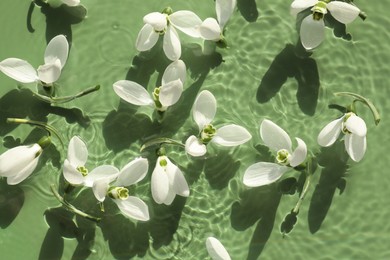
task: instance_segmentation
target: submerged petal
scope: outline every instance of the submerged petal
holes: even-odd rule
[[[88,151],[85,143],[82,139],[77,136],[75,136],[71,138],[71,139],[68,146],[67,161],[68,159],[69,163],[76,167],[80,166],[84,166],[87,161],[88,155]]]
[[[351,159],[355,161],[355,162],[359,162],[363,157],[365,153],[367,145],[366,142],[366,137],[364,136],[360,136],[353,134],[347,134],[346,133],[344,143],[345,141],[345,148]]]
[[[165,34],[164,33],[163,44],[163,48],[164,52],[168,59],[175,61],[179,59],[181,55],[181,45],[179,37],[174,27],[170,26],[169,25]]]
[[[115,183],[117,187],[118,186],[129,186],[133,184],[137,183],[143,179],[146,175],[148,171],[149,163],[148,165],[148,160],[144,158],[136,158],[129,163],[121,170]]]
[[[169,82],[166,84],[161,86],[159,96],[159,100],[164,107],[172,106],[174,104],[178,101],[183,91],[183,85],[181,80],[177,78],[177,80]]]
[[[185,63],[181,60],[176,60],[169,64],[165,70],[162,77],[162,85],[168,84],[167,83],[175,80],[180,79],[183,84],[184,84],[186,77],[186,67]]]
[[[185,148],[186,152],[192,156],[197,157],[202,156],[207,153],[206,145],[203,144],[199,142],[198,138],[193,135],[186,140],[185,144]]]
[[[252,165],[245,171],[243,179],[244,184],[249,187],[256,187],[270,184],[278,180],[284,173],[290,169],[289,167],[281,165],[274,163],[264,162],[260,162]]]
[[[119,81],[118,81],[113,84],[113,88],[116,94],[121,98],[127,102],[135,105],[144,106],[154,106],[154,102],[150,95],[144,87],[135,82],[126,80],[121,80]]]
[[[333,121],[329,123],[322,129],[317,138],[317,141],[320,146],[327,147],[333,144],[337,139],[341,132],[342,128],[342,123],[344,119],[344,116],[340,118]]]
[[[37,70],[39,79],[43,82],[49,84],[54,82],[57,81],[61,74],[61,63],[59,59],[57,59],[52,63],[47,63],[43,65],[39,66]]]
[[[236,7],[236,0],[216,0],[216,9],[217,19],[218,19],[221,30],[223,29],[233,12],[235,7]]]
[[[18,146],[8,150],[0,155],[0,177],[11,177],[17,174],[27,167],[31,167],[31,162],[35,160],[39,156],[43,149],[37,144],[32,145],[28,145]]]
[[[360,12],[359,8],[353,5],[344,2],[338,1],[332,1],[327,4],[327,8],[333,17],[337,20],[342,23],[347,24],[351,22],[357,18]]]
[[[155,31],[162,31],[166,28],[167,24],[167,15],[159,12],[153,12],[146,15],[145,15],[143,19],[144,23],[149,24],[152,26]]]
[[[187,182],[182,172],[179,167],[172,163],[169,159],[169,158],[165,157],[165,158],[167,162],[166,171],[169,179],[170,185],[175,194],[177,194],[181,196],[188,197],[190,193],[189,187]]]
[[[318,1],[319,0],[296,0],[291,4],[290,9],[291,16],[292,15],[296,15],[300,12],[310,7],[315,5]]]
[[[292,145],[291,140],[287,133],[280,127],[271,121],[266,119],[264,120],[263,120],[260,126],[260,135],[262,139],[266,146],[275,151],[278,151],[282,149],[285,149],[291,152],[291,147]]]
[[[152,196],[155,202],[159,204],[163,203],[166,199],[168,195],[169,191],[169,180],[167,175],[164,169],[160,164],[162,157],[161,155],[157,160],[156,165],[152,174],[151,181],[151,188]]]
[[[296,138],[298,145],[291,156],[290,160],[289,162],[292,167],[295,167],[299,165],[305,161],[307,154],[307,147],[304,141],[299,138]]]
[[[204,90],[202,92],[198,94],[197,98],[195,99],[194,104],[192,109],[193,117],[199,128],[200,131],[214,119],[216,113],[217,105],[216,100],[214,96],[210,91]]]
[[[148,206],[142,200],[138,198],[133,196],[129,196],[126,200],[114,199],[114,201],[117,205],[120,210],[125,216],[138,220],[143,221],[147,221],[150,219],[149,214]]]
[[[305,17],[302,21],[300,29],[300,34],[301,42],[303,46],[306,50],[310,50],[315,48],[321,44],[325,37],[325,25],[323,19],[318,20],[314,20],[312,15],[308,15],[310,16]]]
[[[200,34],[202,38],[206,40],[210,40],[217,41],[221,39],[221,30],[220,26],[217,21],[213,18],[206,18],[202,23],[199,28]]]
[[[213,237],[208,237],[206,240],[206,248],[210,257],[214,260],[229,260],[231,259],[227,251],[220,241],[217,239]]]
[[[250,140],[252,136],[251,135],[244,127],[238,125],[232,124],[221,127],[221,128],[217,129],[217,134],[213,137],[212,142],[214,142],[220,145],[225,146],[236,146],[244,143]]]
[[[367,132],[367,128],[365,123],[363,119],[358,116],[357,116],[354,114],[350,115],[344,124],[348,131],[361,137],[362,137],[366,136]]]
[[[199,38],[200,36],[198,28],[202,22],[202,20],[194,13],[190,11],[184,10],[180,11],[178,11],[173,13],[169,16],[169,20],[174,27],[175,27],[184,33],[192,37]]]
[[[61,69],[63,68],[66,62],[68,57],[69,47],[68,41],[64,35],[58,35],[51,39],[46,48],[44,55],[44,60],[45,64],[48,64],[55,63],[57,59],[59,60],[61,65]]]
[[[9,58],[0,62],[0,71],[1,71],[9,77],[22,83],[30,83],[38,81],[38,76],[36,70],[27,61],[16,58]]]
[[[150,25],[149,24],[145,24],[140,31],[137,37],[136,42],[136,49],[139,51],[145,51],[149,50],[157,43],[159,36],[159,34],[155,32],[154,28]]]

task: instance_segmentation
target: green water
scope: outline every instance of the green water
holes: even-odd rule
[[[37,169],[30,178],[16,186],[7,186],[5,180],[0,180],[0,251],[2,259],[192,259],[208,259],[205,243],[207,236],[215,236],[223,243],[233,259],[390,259],[389,215],[390,181],[387,168],[389,136],[385,131],[389,126],[386,112],[390,110],[388,68],[390,58],[388,9],[383,1],[354,1],[368,16],[367,20],[356,19],[347,29],[353,40],[336,39],[331,29],[326,30],[326,39],[310,58],[301,60],[294,57],[294,46],[298,40],[294,18],[288,13],[291,1],[273,0],[238,0],[238,6],[227,26],[228,49],[218,49],[210,55],[199,55],[199,49],[190,38],[182,37],[183,47],[182,59],[187,65],[187,77],[182,98],[169,110],[163,124],[151,121],[150,112],[120,101],[111,88],[114,82],[123,79],[136,81],[150,90],[160,83],[162,73],[169,62],[159,48],[147,55],[140,55],[133,46],[144,15],[170,6],[175,10],[192,10],[202,18],[215,17],[214,1],[113,0],[109,1],[81,0],[88,10],[88,18],[82,21],[63,14],[35,8],[28,19],[30,0],[2,0],[0,4],[1,26],[0,60],[11,57],[25,59],[36,67],[42,63],[47,40],[64,32],[72,42],[69,58],[59,81],[61,95],[70,95],[96,84],[102,85],[100,91],[58,107],[51,107],[33,98],[29,89],[35,91],[35,85],[24,85],[21,91],[14,80],[0,73],[0,153],[21,143],[33,143],[42,132],[25,125],[6,125],[5,117],[19,117],[48,122],[61,131],[66,145],[72,136],[78,135],[86,141],[90,155],[87,166],[91,168],[104,164],[112,164],[120,168],[140,154],[139,147],[151,137],[169,137],[182,141],[198,131],[190,113],[194,99],[200,90],[210,90],[217,99],[218,107],[214,125],[234,123],[244,126],[253,136],[251,141],[236,148],[213,147],[204,159],[190,158],[180,147],[168,147],[169,155],[183,170],[192,194],[187,198],[177,197],[171,206],[157,205],[150,195],[150,176],[157,158],[151,151],[141,154],[149,159],[150,167],[148,177],[136,186],[135,193],[148,204],[152,220],[144,223],[129,220],[117,212],[115,206],[107,202],[106,213],[101,213],[91,191],[84,191],[70,202],[89,213],[102,216],[103,220],[97,225],[65,211],[51,193],[50,185],[59,183],[66,152],[58,142],[43,154]],[[241,183],[244,172],[251,164],[270,158],[259,137],[259,123],[266,118],[273,120],[293,137],[298,136],[304,140],[312,154],[319,154],[320,167],[313,177],[313,183],[303,204],[293,231],[284,239],[280,232],[280,225],[297,201],[298,195],[281,195],[276,184],[258,188],[247,188]],[[360,163],[353,163],[343,151],[343,144],[321,150],[315,140],[324,125],[339,116],[338,111],[327,107],[334,102],[345,106],[351,99],[332,96],[338,90],[358,93],[371,99],[381,112],[382,122],[376,127],[369,111],[362,106],[358,108],[368,127],[366,156]],[[289,173],[284,177],[299,176]]]

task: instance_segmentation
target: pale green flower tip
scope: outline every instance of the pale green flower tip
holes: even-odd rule
[[[173,13],[173,9],[170,7],[166,7],[166,9],[165,7],[161,13],[165,14],[170,15]]]
[[[42,149],[44,149],[50,145],[51,143],[51,138],[49,136],[45,136],[41,138],[38,142],[38,143]]]

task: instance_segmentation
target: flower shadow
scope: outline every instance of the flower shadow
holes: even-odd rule
[[[259,13],[257,9],[256,1],[254,0],[238,0],[237,3],[237,7],[244,19],[249,22],[255,22],[257,19],[259,15]]]
[[[276,95],[288,78],[294,77],[298,84],[298,88],[296,96],[297,98],[298,104],[303,113],[311,116],[314,115],[316,109],[319,92],[320,81],[319,80],[319,75],[317,65],[315,60],[309,57],[300,57],[296,54],[299,46],[296,47],[291,44],[287,44],[283,50],[275,57],[269,68],[263,77],[258,88],[256,97],[259,103],[265,103],[267,102]]]
[[[318,162],[322,167],[319,182],[316,186],[311,199],[308,214],[309,229],[312,234],[316,233],[320,228],[325,218],[332,203],[333,198],[338,190],[340,195],[342,194],[346,186],[346,180],[345,178],[349,167],[347,163],[349,158],[345,151],[343,142],[338,141],[330,147],[322,148],[320,153],[318,156]]]
[[[24,192],[19,186],[13,185],[8,185],[5,178],[1,178],[0,181],[0,227],[3,229],[7,228],[15,219],[19,213],[24,203],[25,197]]]

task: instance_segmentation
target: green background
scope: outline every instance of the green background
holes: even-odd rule
[[[152,121],[152,111],[122,102],[111,89],[116,80],[126,79],[135,81],[151,90],[160,83],[162,73],[169,62],[158,46],[148,53],[139,54],[134,45],[144,15],[170,6],[175,10],[191,10],[202,18],[215,17],[214,1],[110,0],[81,0],[88,11],[87,19],[81,20],[70,14],[68,9],[35,8],[29,11],[31,0],[1,0],[0,5],[0,60],[15,57],[27,60],[36,68],[43,63],[43,54],[48,41],[57,34],[65,33],[72,44],[69,57],[59,82],[59,95],[70,95],[97,84],[102,86],[100,91],[60,106],[50,106],[31,97],[31,90],[36,91],[34,84],[21,85],[0,73],[0,154],[16,145],[36,142],[43,132],[26,125],[9,125],[4,122],[7,117],[17,117],[48,122],[59,130],[64,137],[65,149],[54,139],[54,145],[44,151],[37,168],[30,178],[16,186],[7,186],[5,180],[0,180],[0,255],[4,259],[208,259],[205,243],[207,236],[215,236],[223,243],[233,259],[390,259],[389,188],[388,164],[389,124],[385,113],[390,109],[389,96],[388,62],[390,57],[388,9],[384,1],[354,1],[368,16],[367,21],[357,19],[347,27],[348,36],[339,25],[333,30],[327,28],[325,41],[310,57],[298,58],[294,53],[298,39],[295,18],[288,13],[291,1],[273,0],[238,0],[238,5],[227,25],[226,38],[230,48],[202,55],[198,42],[180,33],[183,51],[182,58],[188,68],[183,95],[177,104],[166,112],[166,118],[162,124]],[[74,216],[62,208],[50,191],[50,184],[63,185],[62,166],[70,137],[78,135],[88,144],[89,156],[87,167],[91,169],[101,164],[111,164],[119,168],[140,155],[147,157],[150,164],[148,177],[135,186],[134,193],[148,204],[151,216],[150,222],[137,222],[124,218],[109,200],[105,205],[107,213],[101,213],[91,192],[86,190],[70,198],[70,202],[89,213],[104,217],[98,225]],[[198,131],[190,113],[193,102],[198,92],[205,89],[210,90],[216,97],[218,105],[214,126],[233,123],[245,126],[253,136],[251,141],[236,148],[212,147],[205,158],[190,158],[180,147],[167,147],[168,155],[183,171],[191,189],[190,198],[177,197],[171,206],[154,204],[150,191],[150,177],[156,158],[151,149],[141,154],[138,149],[145,141],[155,137],[169,137],[182,141]],[[316,154],[320,163],[294,229],[287,237],[280,234],[280,224],[298,200],[298,195],[282,195],[277,184],[251,189],[241,184],[244,170],[255,162],[272,160],[259,135],[259,123],[266,118],[271,119],[294,137],[303,138],[312,154]],[[325,124],[341,115],[339,111],[327,108],[329,104],[347,105],[353,100],[343,97],[336,97],[332,94],[339,91],[355,92],[372,100],[381,113],[382,122],[376,127],[369,109],[359,104],[358,113],[368,123],[367,150],[364,160],[355,164],[347,157],[342,141],[329,148],[320,148],[316,142],[317,135]],[[299,177],[299,172],[288,172],[285,177]]]

